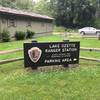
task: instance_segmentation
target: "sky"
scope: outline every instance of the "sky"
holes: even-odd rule
[[[38,2],[40,0],[34,0],[32,1]]]

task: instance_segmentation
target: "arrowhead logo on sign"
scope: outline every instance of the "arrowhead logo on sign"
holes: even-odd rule
[[[34,47],[28,50],[29,59],[30,57],[31,61],[35,63],[38,62],[39,58],[40,59],[42,52],[42,50],[37,47]]]

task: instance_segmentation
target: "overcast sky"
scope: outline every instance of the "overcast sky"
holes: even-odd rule
[[[40,0],[34,0],[32,1],[38,2]]]

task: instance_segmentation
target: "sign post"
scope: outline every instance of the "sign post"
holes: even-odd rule
[[[67,63],[62,66],[64,67],[69,67],[68,63]],[[69,42],[69,40],[63,40],[63,42]]]
[[[24,63],[25,67],[33,67],[31,68],[35,69],[39,66],[43,66],[58,65],[62,65],[66,66],[67,65],[68,67],[68,64],[78,64],[79,62],[79,56],[80,46],[80,42],[73,42],[66,41],[62,42],[55,42],[39,43],[35,42],[31,43],[25,43],[24,46]]]

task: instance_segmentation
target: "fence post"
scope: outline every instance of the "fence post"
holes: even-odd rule
[[[98,40],[100,40],[100,33],[98,33]]]
[[[63,67],[69,67],[68,63],[67,62],[64,66],[63,64]],[[63,42],[69,42],[69,40],[63,40]]]

